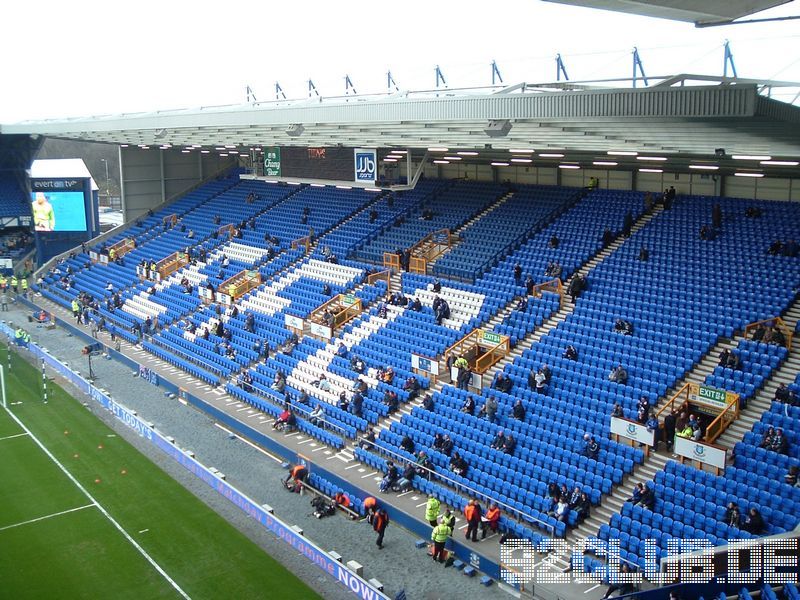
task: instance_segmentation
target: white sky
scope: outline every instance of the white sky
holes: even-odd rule
[[[647,75],[668,75],[683,72],[722,75],[724,39],[730,39],[739,76],[800,81],[800,21],[697,29],[691,24],[560,5],[531,0],[482,1],[410,0],[317,0],[226,2],[171,0],[124,2],[86,0],[4,2],[0,55],[3,59],[0,95],[0,122],[240,103],[245,101],[245,85],[251,85],[260,101],[274,98],[274,83],[278,80],[289,98],[305,98],[310,77],[324,97],[344,94],[344,74],[349,74],[359,94],[385,91],[388,68],[402,90],[434,88],[434,66],[439,64],[450,88],[490,84],[490,62],[496,59],[505,83],[554,81],[556,52],[561,52],[571,80],[631,77],[631,49],[638,46]],[[800,14],[800,3],[794,2],[757,15],[761,17]],[[778,97],[789,102],[799,90],[794,89]]]

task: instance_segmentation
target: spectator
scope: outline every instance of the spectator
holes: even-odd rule
[[[392,461],[387,461],[387,471],[385,475],[381,481],[379,485],[379,489],[381,492],[385,492],[391,489],[394,484],[398,481],[399,477],[399,473],[397,468]]]
[[[763,518],[757,508],[751,507],[747,516],[742,524],[741,529],[755,535],[761,535],[764,531],[766,525]]]
[[[460,476],[464,476],[468,469],[468,465],[458,452],[455,452],[451,458],[449,465],[449,469],[455,474]]]
[[[497,533],[500,519],[500,510],[496,503],[491,503],[488,509],[481,519],[481,540],[486,538],[487,531],[491,531],[493,534]]]
[[[516,420],[520,421],[524,421],[526,416],[526,410],[523,404],[521,399],[517,399],[514,404],[512,408],[512,417]]]
[[[787,455],[789,450],[788,446],[788,442],[786,437],[783,432],[782,428],[778,428],[775,430],[775,434],[768,449],[781,454]]]
[[[414,463],[408,462],[402,474],[395,487],[398,492],[404,492],[410,489],[413,484],[413,480],[417,474]]]
[[[550,515],[560,522],[567,523],[568,521],[570,510],[568,502],[566,498],[560,497]]]
[[[526,311],[528,306],[528,302],[526,298],[522,296],[521,295],[518,299],[515,309],[516,311],[520,312],[524,312]]]
[[[384,395],[383,402],[388,408],[389,415],[397,411],[399,403],[397,393],[391,390],[387,390]]]
[[[614,327],[614,331],[621,334],[626,335],[633,335],[633,326],[631,322],[622,318],[618,318],[615,322]]]
[[[464,402],[464,403],[460,411],[470,415],[474,415],[475,403],[474,398],[470,395],[468,395]]]
[[[279,416],[277,420],[273,424],[273,429],[279,431],[284,431],[288,432],[294,430],[296,423],[296,418],[288,406]]]
[[[602,244],[602,248],[604,249],[609,247],[613,241],[614,235],[610,228],[606,227],[602,235],[602,239],[601,240]]]
[[[793,465],[789,467],[789,468],[784,478],[785,483],[794,487],[797,487],[800,482],[800,469],[797,465]]]
[[[497,433],[490,445],[491,448],[496,449],[500,449],[504,446],[505,438],[504,432],[501,428]]]
[[[358,392],[354,392],[351,401],[351,406],[350,406],[352,414],[359,418],[362,418],[363,410],[363,403],[364,399],[361,393],[357,391]]]
[[[402,449],[409,453],[414,453],[415,445],[412,439],[407,435],[403,437],[400,445],[401,449]]]
[[[548,246],[553,249],[557,249],[559,247],[560,241],[558,237],[554,234],[555,235],[552,235],[548,243]]]
[[[738,506],[735,502],[731,502],[727,505],[724,516],[724,520],[725,524],[731,527],[739,528],[741,524],[741,519],[740,510]]]
[[[588,496],[585,492],[581,492],[579,501],[572,509],[576,512],[577,516],[577,523],[580,523],[586,519],[590,516],[591,508],[591,503]]]
[[[584,447],[583,454],[589,458],[595,460],[599,457],[599,445],[596,441],[593,436],[588,433],[584,434]]]
[[[627,563],[623,562],[620,568],[620,574],[609,586],[603,598],[605,599],[610,597],[612,593],[617,592],[622,596],[632,593],[635,589],[633,582],[627,581],[630,568]]]
[[[408,401],[412,401],[419,395],[420,387],[419,381],[411,374],[404,383],[403,388],[404,391],[408,392]]]
[[[775,434],[775,430],[771,425],[763,435],[761,440],[760,447],[766,449],[770,449],[772,445]]]
[[[312,382],[312,385],[325,392],[330,392],[331,388],[330,382],[327,379],[325,374],[321,373],[318,379]]]
[[[434,408],[434,401],[431,394],[426,394],[423,399],[422,406],[425,410],[433,412]]]
[[[454,447],[454,443],[449,436],[450,435],[445,435],[442,445],[441,452],[446,455],[450,456]]]
[[[521,265],[518,263],[514,266],[513,271],[513,275],[516,282],[518,285],[521,281],[522,275],[522,269]]]
[[[376,434],[373,427],[370,426],[364,436],[362,436],[359,442],[359,447],[366,450],[371,448],[374,446],[376,439]]]
[[[656,498],[653,490],[646,484],[641,484],[643,485],[642,494],[639,503],[643,506],[649,510],[653,510],[655,503]]]
[[[324,427],[325,415],[323,407],[321,402],[318,402],[312,411],[309,416],[309,420],[311,424],[320,427]]]
[[[513,386],[512,380],[501,372],[499,372],[496,377],[492,386],[496,390],[506,393],[510,393]]]
[[[610,382],[611,381],[622,385],[626,384],[628,380],[628,376],[627,372],[622,365],[619,365],[611,371],[608,378]]]
[[[614,418],[624,418],[624,412],[620,404],[619,403],[615,403],[612,409],[611,417]]]
[[[485,417],[490,423],[494,423],[498,407],[497,401],[494,397],[490,396],[486,400],[479,414],[479,417]]]
[[[568,345],[565,350],[563,355],[565,359],[576,361],[578,357],[578,353],[574,346]]]
[[[652,447],[654,451],[658,449],[659,433],[659,422],[654,413],[651,412],[645,423],[647,430],[654,433],[654,441]]]
[[[583,276],[579,274],[575,274],[572,279],[567,289],[567,293],[571,296],[572,302],[574,303],[580,295],[586,288],[586,280]]]
[[[507,435],[502,449],[505,453],[509,455],[513,455],[517,443],[515,438],[511,434]]]

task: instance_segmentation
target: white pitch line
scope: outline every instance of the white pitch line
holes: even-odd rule
[[[2,527],[0,527],[0,531],[2,531],[37,522],[70,513],[78,511],[95,506],[95,504],[89,504],[82,506],[51,514]]]
[[[354,464],[345,468],[345,470],[348,470],[359,466],[357,462],[356,464]]]
[[[18,433],[20,434],[16,434],[7,436],[0,438],[0,441],[9,440],[7,439],[12,439],[28,435],[28,433]]]
[[[423,503],[416,505],[416,508],[419,508],[424,506],[428,503],[427,502],[423,502]]]
[[[363,479],[374,476],[375,475],[379,472],[375,471],[366,475],[361,476],[361,479]]]
[[[592,587],[584,591],[583,593],[586,594],[600,587],[600,584],[597,584]]]
[[[147,552],[144,548],[135,541],[131,536],[88,491],[62,464],[27,427],[16,415],[7,408],[4,407],[6,411],[17,424],[19,425],[29,434],[31,438],[41,449],[57,466],[99,510],[128,541],[185,600],[191,600],[190,596],[179,586]]]

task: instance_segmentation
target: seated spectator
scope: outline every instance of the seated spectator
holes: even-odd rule
[[[629,594],[635,591],[635,587],[633,583],[627,580],[627,575],[631,570],[627,562],[623,562],[620,567],[620,574],[626,574],[626,578],[620,578],[619,580],[611,582],[603,598],[606,599],[610,597],[612,593],[617,592],[622,596]]]
[[[788,441],[786,437],[783,432],[782,428],[776,428],[775,433],[771,441],[770,445],[767,449],[771,450],[780,454],[787,455],[789,450],[788,445]]]
[[[481,535],[481,539],[485,539],[487,531],[491,531],[493,534],[498,532],[499,523],[501,515],[500,510],[496,503],[490,503],[487,512],[481,517],[481,527],[482,531]]]
[[[353,393],[351,400],[350,412],[357,417],[361,418],[363,413],[363,402],[364,400],[362,394],[358,391]]]
[[[491,448],[496,449],[500,449],[504,446],[505,440],[504,430],[499,430],[490,445]]]
[[[614,331],[621,334],[626,335],[633,335],[633,326],[631,322],[624,319],[618,318],[615,322],[614,327]]]
[[[410,302],[408,308],[413,311],[418,312],[422,311],[422,304],[420,298],[416,298]]]
[[[394,369],[390,366],[386,366],[385,368],[378,371],[378,379],[384,383],[391,384],[393,380],[394,376]]]
[[[651,412],[645,423],[648,432],[654,432],[654,439],[653,450],[656,450],[658,446],[659,437],[659,422],[655,414]]]
[[[279,416],[277,420],[273,424],[273,429],[279,431],[284,431],[288,432],[293,430],[296,425],[296,417],[289,408],[286,408]]]
[[[515,310],[519,312],[524,312],[526,311],[528,306],[528,302],[526,298],[524,297],[519,297],[519,298],[516,305]]]
[[[639,260],[644,262],[649,260],[649,251],[646,247],[642,246],[639,252],[638,259]]]
[[[345,412],[349,412],[349,405],[350,403],[347,397],[347,393],[345,391],[341,391],[338,398],[336,406]]]
[[[381,302],[378,307],[377,312],[377,316],[382,319],[386,319],[387,317],[387,308],[385,303]]]
[[[392,486],[395,485],[399,478],[399,473],[397,468],[392,461],[387,461],[387,473],[381,481],[379,485],[380,492],[385,492],[391,489]]]
[[[366,393],[368,389],[366,382],[359,376],[353,383],[351,390],[362,394]]]
[[[336,355],[343,358],[346,358],[348,351],[347,347],[346,346],[343,342],[339,342],[339,344],[336,351]]]
[[[620,404],[619,403],[615,403],[612,409],[611,417],[614,418],[624,418],[624,412]]]
[[[557,249],[559,246],[560,242],[559,238],[555,235],[552,235],[550,239],[549,238],[548,246],[553,249]]]
[[[312,382],[313,386],[318,388],[323,391],[328,392],[331,390],[331,386],[324,373],[321,373],[318,379]]]
[[[470,415],[474,415],[475,403],[474,398],[470,395],[468,395],[460,411]]]
[[[409,490],[413,485],[413,480],[417,474],[414,463],[408,462],[400,478],[397,482],[394,487],[396,491],[401,493]]]
[[[561,276],[563,270],[559,262],[553,261],[547,264],[547,266],[545,271],[545,275],[549,277],[558,278]]]
[[[311,424],[320,427],[324,427],[325,415],[323,407],[321,402],[317,403],[317,404],[309,415],[309,420]]]
[[[587,433],[584,436],[584,447],[583,454],[591,459],[597,460],[599,453],[600,448],[594,437]]]
[[[723,520],[725,524],[731,527],[739,528],[741,524],[741,518],[740,511],[738,505],[734,502],[730,502],[727,506],[725,512]]]
[[[560,522],[567,523],[568,521],[570,510],[567,500],[560,497],[554,508],[550,513],[550,515]]]
[[[433,469],[433,465],[430,460],[425,451],[419,451],[416,457],[416,461],[414,465],[415,470],[417,475],[430,479],[431,472]]]
[[[608,378],[610,381],[618,383],[623,385],[627,383],[628,379],[628,375],[627,372],[622,365],[619,365],[611,371]]]
[[[433,398],[431,394],[426,394],[422,402],[422,406],[425,410],[433,412],[434,410],[434,402]]]
[[[468,465],[458,452],[455,452],[451,458],[449,465],[449,469],[457,475],[461,476],[465,475],[468,469]]]
[[[391,390],[387,390],[384,395],[383,399],[383,403],[387,406],[389,410],[389,415],[397,411],[399,403],[397,393]]]
[[[413,440],[407,435],[403,437],[401,442],[400,447],[407,452],[414,453],[415,445]]]
[[[775,436],[775,429],[770,426],[767,431],[763,434],[762,439],[760,445],[761,448],[768,449],[772,446],[773,440]]]
[[[654,508],[656,499],[654,491],[651,487],[646,484],[642,484],[643,488],[641,496],[639,503],[646,508],[650,510]]]
[[[761,535],[764,531],[766,526],[763,518],[757,508],[751,507],[741,527],[741,529],[755,535]]]
[[[449,435],[445,435],[442,445],[441,452],[446,455],[450,456],[454,447],[454,443]]]
[[[513,271],[513,275],[516,282],[518,284],[520,283],[522,275],[522,269],[521,265],[518,263],[514,265]]]
[[[535,289],[535,283],[533,279],[530,275],[528,275],[525,281],[526,294],[529,296],[533,295],[534,287]]]
[[[565,350],[563,355],[566,359],[575,361],[578,357],[578,353],[574,346],[568,345]]]
[[[516,420],[520,421],[524,421],[526,416],[526,410],[523,404],[521,399],[517,399],[514,404],[512,408],[512,417]]]
[[[499,372],[495,378],[494,382],[492,386],[493,388],[505,393],[510,393],[513,386],[512,380],[508,377],[504,376],[502,372]]]
[[[285,376],[282,371],[278,370],[275,374],[273,381],[270,387],[275,391],[282,393],[285,391],[286,383]]]
[[[798,487],[800,482],[800,469],[797,465],[793,465],[789,467],[789,468],[784,478],[785,483],[794,487]]]
[[[351,359],[350,363],[352,370],[359,374],[364,372],[366,366],[363,360],[358,357],[354,355]]]
[[[536,392],[544,395],[547,391],[547,379],[544,373],[539,369],[534,376],[535,390]]]
[[[577,523],[580,523],[589,517],[591,512],[591,504],[590,500],[588,496],[585,492],[581,492],[579,501],[571,508],[577,513]]]
[[[376,438],[376,434],[373,427],[370,426],[367,431],[365,435],[360,438],[359,443],[359,447],[366,450],[370,449],[375,444]]]
[[[438,294],[441,290],[441,284],[439,280],[440,279],[435,279],[432,285],[432,291],[436,294]]]
[[[506,454],[513,455],[517,443],[515,438],[510,434],[506,436],[504,444],[502,448]]]
[[[403,386],[403,390],[409,392],[408,399],[410,401],[414,400],[419,394],[420,386],[419,381],[412,375],[406,379]]]

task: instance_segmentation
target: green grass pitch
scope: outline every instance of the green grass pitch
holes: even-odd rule
[[[79,402],[58,386],[48,385],[49,401],[45,406],[41,398],[41,373],[14,353],[11,370],[5,372],[8,409],[31,431],[31,436],[4,410],[0,409],[0,573],[3,598],[113,598],[118,599],[181,598],[181,591],[191,598],[318,598],[316,593],[90,413]],[[36,442],[33,435],[92,497],[87,496]],[[134,540],[161,570],[163,574],[134,546]],[[115,520],[125,533],[113,525]]]

